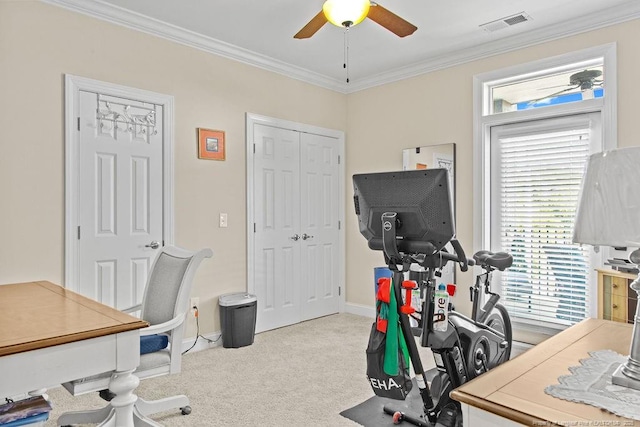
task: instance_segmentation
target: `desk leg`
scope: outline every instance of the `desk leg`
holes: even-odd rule
[[[103,427],[140,427],[144,426],[153,427],[160,427],[161,425],[146,417],[135,407],[138,398],[133,392],[139,383],[138,377],[133,374],[134,369],[125,371],[113,373],[109,385],[109,390],[116,395],[107,406],[96,410],[69,412],[63,414],[59,417],[57,422],[59,426],[63,426],[88,423],[93,424],[98,424]]]
[[[133,374],[134,369],[121,372],[117,372],[112,375],[109,385],[109,390],[116,395],[110,402],[110,406],[113,408],[107,419],[101,426],[130,427],[138,427],[142,426],[157,427],[161,425],[143,416],[135,406],[138,398],[133,392],[139,384],[139,378]]]
[[[134,427],[133,418],[133,410],[137,397],[133,392],[139,384],[139,378],[133,374],[134,369],[126,371],[117,372],[112,375],[109,385],[109,390],[115,394],[115,396],[110,403],[115,412],[115,421],[117,426],[128,427]]]

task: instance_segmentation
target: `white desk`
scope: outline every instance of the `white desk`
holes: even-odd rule
[[[103,425],[111,425],[133,427],[135,417],[133,405],[137,399],[133,391],[140,381],[132,373],[139,364],[139,329],[147,326],[146,322],[55,285],[49,282],[43,281],[0,285],[0,398],[7,397],[114,370],[110,385],[110,390],[118,395],[111,402],[113,410],[109,418]],[[137,419],[135,425],[158,425],[153,422]]]

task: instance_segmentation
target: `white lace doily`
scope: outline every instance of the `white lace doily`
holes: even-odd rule
[[[625,387],[613,385],[611,379],[613,373],[621,363],[625,363],[628,358],[610,350],[600,350],[589,352],[590,358],[580,360],[581,365],[568,368],[572,373],[558,378],[560,384],[548,386],[544,391],[549,395],[566,400],[587,404],[604,409],[617,415],[636,420],[640,420],[640,391]]]

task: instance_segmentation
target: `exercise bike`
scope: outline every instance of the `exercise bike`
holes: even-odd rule
[[[498,302],[499,296],[489,290],[491,272],[496,269],[503,270],[511,265],[512,259],[509,254],[481,251],[472,259],[467,259],[462,247],[455,238],[446,171],[437,169],[430,170],[354,175],[354,200],[362,234],[368,239],[370,249],[383,251],[386,265],[393,271],[392,286],[396,301],[402,301],[404,274],[413,265],[418,264],[422,269],[418,282],[421,298],[420,320],[418,327],[411,327],[409,315],[398,308],[399,321],[422,400],[424,414],[415,416],[398,411],[388,404],[382,409],[393,417],[394,422],[406,421],[422,427],[453,427],[461,424],[460,405],[449,397],[449,393],[455,388],[509,359],[511,347],[511,325],[507,312]],[[462,272],[477,262],[486,272],[476,279],[476,285],[470,289],[473,302],[472,318],[467,317],[455,311],[448,311],[448,326],[446,331],[434,331],[436,273],[449,261],[457,262]],[[429,386],[415,340],[406,337],[419,337],[421,346],[431,348],[438,372]],[[480,303],[481,290],[491,296],[481,308]],[[455,253],[448,253],[443,247],[450,242]]]
[[[491,291],[491,278],[492,272],[496,270],[503,271],[511,266],[513,262],[513,258],[510,254],[503,252],[494,253],[487,250],[483,250],[474,254],[473,258],[476,264],[486,271],[477,275],[475,285],[470,288],[470,299],[472,302],[472,313],[471,317],[475,322],[483,323],[504,335],[508,345],[504,353],[502,362],[509,360],[511,354],[512,338],[512,328],[509,315],[506,308],[499,303],[500,295]],[[488,295],[489,298],[481,308],[480,304],[482,300],[482,295]]]

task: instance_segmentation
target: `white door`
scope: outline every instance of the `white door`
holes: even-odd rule
[[[78,282],[76,288],[82,294],[119,309],[129,307],[141,302],[148,271],[157,251],[155,241],[161,247],[163,243],[163,139],[162,106],[150,106],[139,101],[84,91],[79,91],[78,199]],[[156,127],[134,123],[153,111]]]
[[[315,134],[301,133],[301,190],[300,194],[301,218],[301,262],[302,321],[338,312],[339,306],[339,266],[339,166],[338,161],[339,157],[335,138]]]
[[[255,145],[254,166],[255,249],[254,253],[255,271],[255,292],[257,299],[257,330],[263,331],[300,322],[300,178],[299,154],[300,146],[300,134],[294,131],[256,124],[254,128],[254,141]]]
[[[340,301],[341,251],[340,246],[340,212],[341,208],[339,152],[336,138],[281,128],[276,126],[254,123],[249,133],[252,137],[253,153],[253,184],[252,216],[254,222],[252,232],[253,243],[249,277],[253,277],[253,291],[257,297],[257,331],[263,331],[338,312]]]

